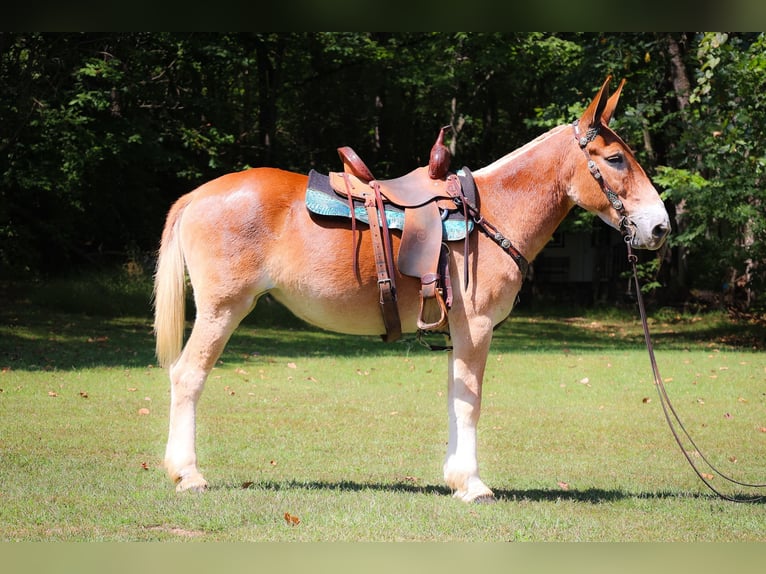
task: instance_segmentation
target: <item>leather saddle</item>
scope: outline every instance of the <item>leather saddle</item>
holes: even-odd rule
[[[444,241],[443,222],[449,214],[460,213],[465,223],[465,252],[471,227],[466,206],[466,199],[472,206],[475,202],[475,185],[468,169],[463,167],[460,174],[449,172],[450,152],[443,144],[444,128],[442,128],[432,149],[429,164],[395,179],[377,180],[359,156],[349,147],[337,148],[345,171],[329,173],[329,183],[336,194],[348,202],[352,228],[356,233],[355,205],[363,204],[371,231],[382,313],[386,332],[382,339],[391,342],[401,337],[401,325],[398,311],[394,264],[401,274],[417,278],[421,280],[420,305],[417,326],[421,331],[438,331],[447,327],[447,315],[452,299],[447,257],[449,250]],[[392,206],[405,212],[400,245],[395,262],[391,244],[391,235],[385,210]],[[355,272],[358,272],[355,249]]]

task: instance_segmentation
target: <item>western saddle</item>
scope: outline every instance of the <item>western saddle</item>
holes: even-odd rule
[[[385,205],[389,204],[404,210],[404,222],[396,264],[401,274],[417,278],[421,280],[420,305],[417,326],[420,331],[439,331],[447,326],[447,314],[452,302],[452,295],[448,266],[448,248],[443,239],[443,221],[449,213],[460,212],[466,224],[465,249],[467,257],[469,229],[469,211],[467,206],[475,204],[475,185],[468,169],[462,168],[460,175],[449,171],[450,153],[443,143],[445,128],[442,128],[432,149],[428,166],[420,167],[401,177],[388,180],[377,180],[359,156],[349,147],[337,148],[345,171],[329,173],[329,181],[335,193],[347,200],[351,212],[352,230],[356,233],[354,201],[362,202],[368,217],[380,295],[380,301],[386,333],[382,336],[385,341],[394,341],[401,337],[401,324],[398,309],[391,235],[385,212]],[[356,249],[354,249],[354,267],[357,274]],[[468,277],[466,258],[466,282]]]

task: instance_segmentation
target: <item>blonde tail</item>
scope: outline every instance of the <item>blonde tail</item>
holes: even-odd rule
[[[181,214],[188,201],[179,200],[170,210],[163,233],[154,282],[154,331],[156,339],[156,354],[161,367],[169,367],[178,357],[182,350],[185,322],[185,269],[184,256],[178,231]]]

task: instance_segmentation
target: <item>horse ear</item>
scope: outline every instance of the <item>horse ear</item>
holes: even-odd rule
[[[608,125],[612,118],[620,96],[621,92],[626,80],[623,78],[615,91],[609,98],[603,111],[601,115],[601,119],[604,124]]]
[[[600,125],[602,114],[607,104],[607,89],[611,80],[612,76],[608,75],[598,93],[582,115],[579,121],[579,125],[584,127],[585,129],[596,128]]]

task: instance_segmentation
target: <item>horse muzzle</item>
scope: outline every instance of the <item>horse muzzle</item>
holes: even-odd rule
[[[658,206],[641,210],[624,217],[620,224],[621,230],[632,247],[640,249],[657,250],[663,245],[669,234],[671,229],[669,217],[663,205],[659,204]]]

